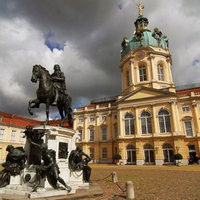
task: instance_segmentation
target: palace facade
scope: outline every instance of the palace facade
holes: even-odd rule
[[[83,150],[92,157],[94,163],[113,163],[113,156],[119,153],[122,157],[121,162],[125,164],[135,164],[139,165],[148,164],[162,165],[175,163],[174,154],[179,153],[183,155],[182,164],[188,164],[188,156],[195,158],[200,155],[200,84],[195,84],[176,87],[173,81],[172,74],[172,59],[169,51],[168,42],[168,38],[157,28],[151,31],[148,27],[148,19],[144,17],[141,10],[135,22],[135,33],[129,38],[124,37],[122,42],[121,59],[120,64],[122,93],[114,97],[91,100],[90,104],[74,110],[74,129],[80,132],[81,137],[77,144],[82,146]]]

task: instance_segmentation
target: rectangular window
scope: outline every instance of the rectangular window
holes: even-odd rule
[[[78,119],[78,123],[83,123],[83,117],[79,117]]]
[[[114,114],[114,120],[117,120],[117,114]]]
[[[103,147],[102,150],[102,157],[103,159],[107,159],[107,148]]]
[[[182,106],[182,111],[185,112],[189,112],[190,111],[190,107],[188,106]]]
[[[102,121],[106,121],[107,120],[107,116],[105,115],[102,116]]]
[[[130,86],[130,79],[129,72],[126,73],[127,86],[127,87]]]
[[[147,80],[146,67],[145,66],[141,66],[140,68],[139,66],[139,70],[140,82],[145,81]]]
[[[89,129],[89,141],[94,141],[94,129]]]
[[[24,137],[25,137],[24,131],[21,131],[20,133],[20,137],[19,141],[22,142],[24,141]]]
[[[0,129],[0,138],[2,141],[5,137],[5,129],[1,128]]]
[[[193,136],[193,132],[192,125],[191,121],[185,121],[184,124],[185,122],[185,126],[186,136],[192,137]]]
[[[114,124],[114,138],[117,139],[118,135],[118,125],[116,124]]]
[[[95,121],[95,117],[94,116],[90,116],[89,121],[90,122],[94,122]]]
[[[80,141],[82,141],[82,137],[83,133],[82,135],[82,129],[80,129],[77,131],[81,134],[79,134],[80,138]]]
[[[107,140],[107,128],[108,127],[104,126],[100,129],[102,129],[102,139],[103,141]]]
[[[90,149],[90,154],[89,154],[92,159],[94,159],[94,148],[90,148],[89,151]]]
[[[11,141],[15,141],[16,137],[16,130],[12,130],[11,135],[10,141],[11,139]]]
[[[159,65],[158,64],[157,70],[158,68],[158,80],[163,81],[164,81],[163,67]]]

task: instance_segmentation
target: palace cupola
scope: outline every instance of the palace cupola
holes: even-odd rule
[[[135,26],[135,30],[133,34],[130,38],[124,37],[120,47],[122,47],[121,54],[121,61],[120,65],[122,82],[122,94],[126,94],[135,90],[141,87],[149,87],[149,88],[166,90],[171,92],[175,92],[175,88],[173,80],[171,71],[172,65],[171,56],[169,50],[168,38],[156,27],[152,32],[148,27],[149,20],[145,17],[144,17],[142,12],[145,6],[139,4],[138,6],[139,12],[138,17],[134,24]]]

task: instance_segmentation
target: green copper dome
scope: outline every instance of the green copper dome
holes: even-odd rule
[[[155,29],[152,31],[148,28],[148,19],[146,18],[140,13],[137,19],[134,24],[135,24],[136,30],[131,38],[127,39],[129,38],[124,37],[122,42],[121,44],[122,48],[121,53],[122,58],[128,53],[131,51],[133,51],[141,47],[147,47],[151,46],[158,47],[165,49],[168,49],[168,40],[167,36],[163,35],[161,31],[157,28],[153,28]]]

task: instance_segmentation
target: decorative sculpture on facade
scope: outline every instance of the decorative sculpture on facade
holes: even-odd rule
[[[31,81],[35,83],[39,80],[39,87],[36,93],[37,94],[37,98],[29,101],[28,108],[29,113],[33,116],[32,108],[39,108],[40,104],[43,103],[46,105],[46,120],[45,124],[48,124],[49,120],[49,108],[50,106],[54,106],[56,105],[58,109],[62,120],[60,125],[63,126],[64,121],[67,119],[68,124],[69,124],[71,128],[73,123],[72,118],[72,109],[71,107],[72,99],[68,92],[67,94],[65,83],[65,77],[63,73],[60,69],[60,65],[55,65],[54,68],[55,72],[51,75],[49,73],[45,68],[40,65],[35,65],[34,67],[33,65],[32,76]]]
[[[82,151],[81,147],[77,146],[79,147],[76,147],[76,149],[71,151],[69,158],[69,169],[72,171],[79,171],[83,170],[83,181],[86,182],[90,182],[90,180],[91,170],[92,170],[90,166],[88,166],[88,163],[93,159],[90,157]],[[85,158],[82,157],[84,156]]]
[[[0,172],[0,187],[4,187],[10,183],[10,179],[12,175],[13,176],[20,175],[22,171],[25,167],[26,157],[25,152],[23,148],[24,147],[15,147],[11,145],[8,145],[6,149],[6,151],[8,151],[7,157],[6,158],[6,162],[5,162],[1,165],[5,168]]]

